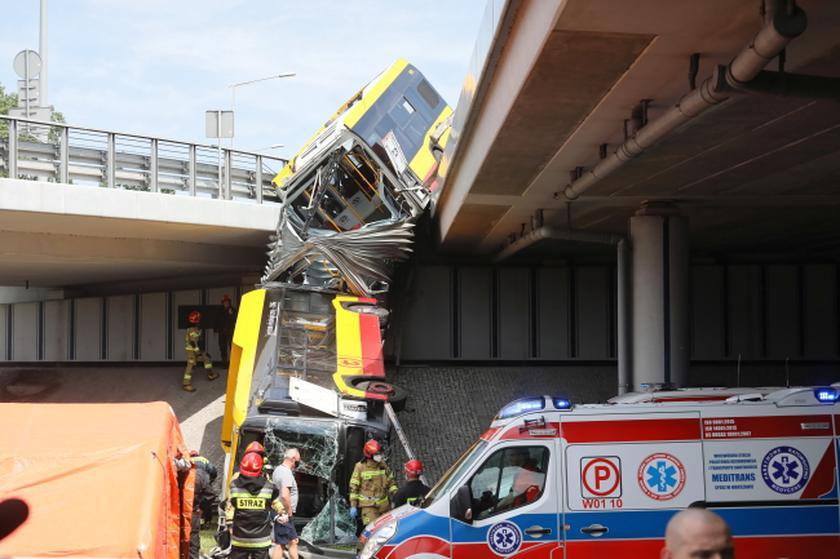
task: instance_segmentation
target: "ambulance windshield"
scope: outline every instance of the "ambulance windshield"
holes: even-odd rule
[[[466,451],[462,455],[446,472],[429,492],[421,504],[421,508],[426,508],[441,497],[447,495],[457,481],[461,480],[464,472],[468,471],[483,454],[483,452],[487,445],[487,442],[483,440],[478,440]]]

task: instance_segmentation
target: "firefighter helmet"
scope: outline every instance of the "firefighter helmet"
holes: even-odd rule
[[[363,453],[366,458],[371,458],[375,455],[380,453],[382,449],[380,443],[375,439],[369,439],[365,444],[363,448]]]
[[[259,476],[261,474],[263,467],[263,457],[259,454],[255,452],[249,452],[244,455],[240,463],[239,471],[242,476],[255,477]]]
[[[195,310],[194,310],[189,313],[188,317],[188,321],[192,324],[197,324],[199,323],[201,319],[201,315],[199,311]]]
[[[415,459],[407,461],[404,465],[404,470],[406,474],[418,476],[422,474],[424,467],[422,461]]]
[[[245,453],[256,453],[263,457],[266,455],[266,451],[263,445],[258,441],[253,441],[245,448]]]

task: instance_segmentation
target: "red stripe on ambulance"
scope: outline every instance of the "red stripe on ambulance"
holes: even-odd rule
[[[612,421],[564,421],[562,427],[562,435],[568,443],[608,442],[643,441],[667,441],[700,440],[700,424],[698,419],[684,418],[668,419],[647,419]]]
[[[819,437],[832,436],[833,432],[830,415],[792,415],[788,416],[723,417],[703,418],[703,434],[705,439],[760,438],[806,437]]]
[[[377,557],[386,557],[389,559],[404,559],[417,554],[430,555],[436,555],[447,557],[450,555],[450,543],[442,539],[431,536],[422,536],[409,539],[395,546],[384,546],[377,555]]]

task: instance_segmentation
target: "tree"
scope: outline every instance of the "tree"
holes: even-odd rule
[[[4,86],[0,83],[0,115],[7,115],[10,109],[17,107],[18,101],[17,93],[6,93]],[[60,140],[60,129],[56,128],[51,128],[49,135],[49,143],[58,143]],[[0,121],[0,139],[8,139],[8,126],[7,121]],[[64,115],[58,111],[54,111],[51,115],[51,122],[62,123],[66,122]],[[31,141],[36,138],[27,136],[26,138],[20,138]]]
[[[0,84],[0,115],[7,115],[9,110],[17,106],[17,95],[13,93],[6,93],[2,84]],[[4,139],[8,138],[8,126],[7,121],[3,120],[0,123],[0,139]]]

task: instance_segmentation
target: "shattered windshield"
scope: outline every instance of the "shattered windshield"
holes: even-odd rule
[[[301,461],[295,472],[330,480],[338,458],[338,445],[339,431],[337,422],[316,422],[311,420],[302,420],[292,416],[268,418],[263,443],[266,449],[268,462],[274,465],[280,464],[283,460],[283,453],[289,448],[297,448],[301,455]]]
[[[297,448],[302,458],[294,473],[298,485],[299,497],[295,518],[306,523],[301,533],[303,539],[314,544],[347,544],[356,542],[355,524],[349,514],[349,505],[337,486],[343,480],[337,479],[340,453],[341,428],[339,422],[328,420],[315,420],[290,416],[268,417],[264,428],[259,433],[253,426],[242,441],[261,440],[266,450],[266,463],[271,470],[282,464],[284,452],[290,448]],[[239,446],[241,452],[245,445]]]

